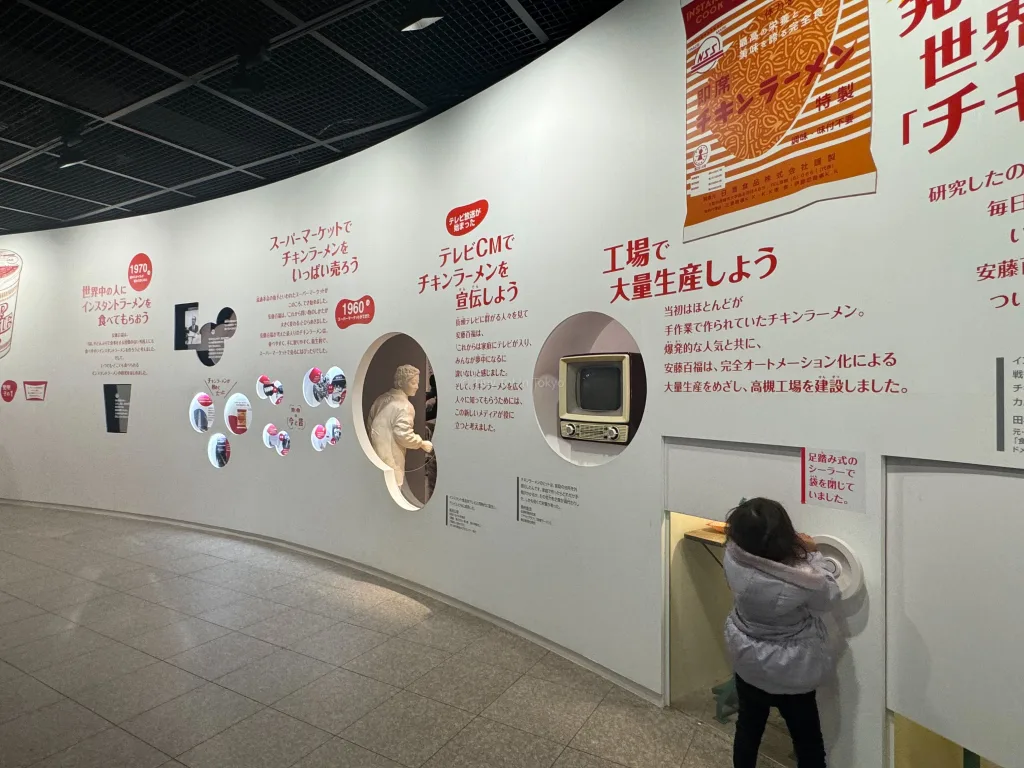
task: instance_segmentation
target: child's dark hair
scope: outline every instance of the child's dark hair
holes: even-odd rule
[[[726,534],[728,539],[750,554],[774,561],[783,563],[805,558],[809,553],[798,535],[784,507],[778,502],[764,498],[754,498],[742,502],[728,514],[726,525]]]

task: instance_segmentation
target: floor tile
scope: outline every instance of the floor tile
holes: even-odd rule
[[[411,768],[418,768],[465,726],[473,716],[461,710],[403,691],[375,709],[343,732],[343,738]]]
[[[46,686],[28,675],[8,667],[8,672],[0,677],[0,724],[55,703],[64,698],[61,694]]]
[[[128,591],[157,582],[175,578],[179,575],[168,571],[143,566],[137,563],[130,563],[136,567],[125,572],[115,573],[99,573],[91,580],[119,591]]]
[[[124,643],[159,659],[165,659],[230,633],[230,629],[195,618],[188,618],[125,640]]]
[[[150,602],[161,603],[165,600],[190,594],[204,588],[211,587],[208,583],[184,576],[179,575],[172,578],[149,583],[129,591],[130,594]]]
[[[289,608],[281,613],[264,620],[248,626],[241,630],[243,633],[279,646],[288,646],[308,636],[339,623],[335,619],[296,608]]]
[[[44,566],[27,559],[15,556],[11,556],[0,560],[0,584],[35,579],[40,579],[54,575],[55,569]]]
[[[67,573],[58,572],[46,577],[4,584],[3,591],[9,594],[22,599],[27,599],[32,596],[57,589],[66,588],[90,582]]]
[[[336,669],[327,663],[287,650],[281,649],[273,653],[217,679],[218,684],[262,703],[269,705],[309,684]]]
[[[459,733],[426,763],[427,768],[550,768],[563,749],[563,745],[479,717]]]
[[[717,768],[721,765],[729,765],[732,760],[732,746],[731,741],[709,727],[699,727],[696,731],[682,766],[686,768]]]
[[[274,704],[275,708],[292,716],[335,734],[339,734],[362,717],[397,693],[398,689],[379,681],[344,670],[337,670],[298,690]]]
[[[261,709],[261,705],[235,693],[210,683],[148,711],[123,723],[122,728],[167,754],[177,756],[203,742]]]
[[[75,700],[113,723],[120,723],[205,684],[205,680],[164,662],[158,662],[81,691],[72,695]]]
[[[389,636],[344,623],[340,623],[309,636],[289,646],[291,650],[308,655],[333,665],[340,666],[389,640]]]
[[[339,589],[346,590],[360,581],[363,576],[360,572],[340,565],[327,563],[325,569],[309,577],[309,580],[328,585]]]
[[[166,755],[118,728],[110,728],[89,738],[62,752],[55,754],[32,768],[157,768],[165,764]]]
[[[19,768],[33,764],[110,727],[106,721],[72,701],[65,700],[0,725],[0,768]]]
[[[191,768],[287,768],[311,752],[331,737],[328,733],[276,711],[268,709],[258,713],[228,729],[180,756],[179,761]]]
[[[528,676],[576,689],[588,691],[602,696],[613,688],[613,684],[600,676],[554,653],[549,653],[527,672]]]
[[[167,659],[171,663],[208,680],[212,680],[242,667],[251,662],[268,655],[276,650],[274,646],[254,638],[236,633],[232,633],[215,639]]]
[[[101,623],[115,617],[119,617],[129,612],[136,611],[146,607],[146,601],[134,596],[122,593],[117,593],[72,606],[60,609],[54,612],[67,619],[90,627],[94,623]]]
[[[225,563],[225,559],[216,557],[205,553],[189,553],[184,557],[170,561],[161,567],[174,572],[182,574],[189,574]]]
[[[32,616],[21,621],[3,625],[0,629],[0,652],[41,638],[75,629],[75,625],[64,618],[48,613],[41,613],[37,616]]]
[[[146,582],[142,581],[135,583],[127,581],[123,583],[118,581],[118,577],[125,576],[129,573],[134,573],[140,571],[147,571],[154,572],[153,569],[146,569],[138,563],[131,561],[117,559],[95,564],[83,565],[66,569],[70,573],[78,577],[99,583],[114,589],[128,589]]]
[[[46,611],[38,606],[20,599],[16,599],[0,603],[0,625],[4,625],[19,621],[23,619],[43,614]]]
[[[299,607],[304,603],[333,593],[337,591],[330,587],[319,583],[299,579],[270,590],[265,594],[266,599],[292,607]]]
[[[97,598],[113,594],[114,590],[99,584],[83,580],[84,583],[72,585],[41,593],[36,594],[27,599],[34,604],[46,610],[51,611],[87,602]]]
[[[523,677],[513,685],[483,712],[483,716],[562,744],[569,743],[601,702],[603,695],[577,689],[572,689],[553,683],[529,677]]]
[[[447,660],[450,656],[447,652],[395,638],[388,641],[344,664],[347,669],[382,681],[400,688],[405,687],[437,666]]]
[[[397,635],[415,626],[431,616],[433,612],[431,608],[424,604],[404,595],[398,595],[394,598],[383,601],[352,615],[347,622],[389,635]]]
[[[461,651],[472,642],[479,639],[493,630],[493,625],[470,615],[452,610],[435,614],[399,635],[404,639],[453,652]]]
[[[246,596],[238,600],[221,607],[199,614],[198,617],[206,621],[239,630],[285,611],[287,607],[262,598]]]
[[[302,603],[300,607],[310,611],[343,620],[367,610],[387,599],[389,594],[375,591],[361,591],[333,590]]]
[[[202,588],[190,594],[163,600],[160,604],[171,609],[190,615],[197,616],[207,612],[235,602],[245,596],[240,592],[216,585],[206,585]]]
[[[672,710],[660,710],[626,694],[614,695],[614,691],[604,700],[570,744],[575,749],[634,768],[666,768],[679,766],[686,754],[696,730],[692,720]]]
[[[0,658],[26,672],[31,672],[69,660],[94,650],[111,645],[116,642],[85,627],[79,627],[69,623],[72,629],[29,642],[7,650],[0,652]]]
[[[89,622],[88,626],[96,631],[119,641],[123,641],[185,619],[185,615],[171,609],[155,604],[147,603],[143,607],[117,614],[104,619],[99,619]]]
[[[519,673],[499,668],[468,658],[456,656],[435,668],[408,686],[408,690],[478,715],[520,678]]]
[[[34,672],[34,676],[47,685],[67,695],[76,694],[86,689],[109,681],[135,670],[157,663],[156,659],[137,650],[119,643],[111,644],[72,659]]]
[[[319,747],[294,766],[294,768],[402,768],[399,764],[364,749],[350,742],[335,738]]]
[[[620,765],[567,747],[555,763],[553,768],[621,768]],[[721,767],[724,768],[729,764],[727,763]]]
[[[546,655],[546,650],[526,639],[499,629],[494,629],[470,644],[463,651],[465,655],[490,664],[522,673],[526,672]]]

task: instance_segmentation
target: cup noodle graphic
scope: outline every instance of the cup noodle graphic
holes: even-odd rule
[[[5,357],[10,351],[13,337],[15,314],[22,270],[22,259],[18,254],[5,250],[0,250],[0,358]]]

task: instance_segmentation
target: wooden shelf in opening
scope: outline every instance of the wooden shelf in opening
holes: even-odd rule
[[[684,538],[706,544],[722,547],[726,545],[726,537],[724,533],[709,527],[699,529],[690,531],[684,534]]]

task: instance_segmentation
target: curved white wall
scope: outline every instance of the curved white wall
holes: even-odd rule
[[[840,767],[881,765],[884,727],[883,455],[1021,467],[1024,454],[995,450],[995,358],[1022,358],[1020,307],[997,308],[999,295],[1024,297],[1024,278],[978,281],[977,265],[1024,257],[1024,211],[991,218],[988,203],[1024,193],[1024,179],[936,204],[928,189],[1014,165],[1022,128],[1014,111],[994,114],[1014,81],[1016,48],[970,72],[988,103],[965,116],[958,141],[931,155],[925,138],[902,145],[902,116],[956,90],[923,87],[919,59],[923,40],[969,12],[926,23],[906,40],[897,3],[876,3],[871,10],[874,86],[873,154],[879,170],[877,194],[821,203],[781,217],[684,245],[684,34],[677,0],[630,0],[516,76],[422,126],[347,160],[262,189],[186,209],[123,221],[0,239],[25,260],[12,351],[0,361],[0,378],[20,383],[15,401],[0,404],[0,497],[165,516],[270,535],[351,558],[451,595],[558,643],[655,692],[664,690],[663,436],[786,446],[833,446],[865,454],[866,512],[800,506],[794,512],[801,526],[837,535],[856,548],[866,571],[867,598],[847,617],[848,647],[840,677],[841,732],[831,758]],[[345,430],[340,446],[315,454],[307,431],[329,415],[302,406],[306,427],[284,459],[262,447],[259,430],[301,399],[298,382],[309,367],[339,365],[352,377],[367,347],[391,331],[413,335],[434,364],[442,403],[435,438],[440,470],[435,498],[419,513],[398,509],[355,437],[359,397],[350,396],[341,410]],[[647,361],[649,392],[644,426],[628,451],[602,467],[576,467],[549,450],[534,418],[531,381],[541,344],[564,318],[587,310],[611,314],[635,337]],[[899,363],[880,372],[844,371],[844,378],[891,378],[908,391],[900,394],[666,394],[666,305],[734,295],[743,297],[739,317],[855,308],[854,317],[762,330],[764,349],[743,359],[790,359],[789,371],[763,371],[762,379],[832,377],[813,360],[891,351]],[[482,314],[456,310],[455,289],[420,292],[420,276],[454,272],[438,258],[444,248],[465,242],[444,231],[450,208],[487,199],[490,213],[470,238],[515,235],[505,260],[519,296],[496,311],[526,311],[525,317],[481,326],[490,339],[528,339],[531,344],[501,350],[508,379],[523,383],[523,404],[491,434],[455,429],[458,346],[456,318]],[[259,297],[292,290],[291,269],[271,247],[273,236],[351,220],[347,240],[360,265],[355,273],[325,279],[328,339],[319,355],[268,356],[263,332],[276,329]],[[773,277],[670,300],[615,301],[604,248],[643,236],[670,241],[666,266],[712,261],[720,267],[771,245],[780,259]],[[152,301],[146,331],[156,351],[130,355],[149,375],[124,377],[100,368],[114,357],[85,351],[111,334],[84,305],[83,286],[127,286],[127,264],[138,251],[152,257],[155,277],[141,297]],[[231,462],[218,472],[207,461],[206,440],[187,424],[187,405],[210,377],[236,383],[254,402],[256,423],[250,434],[232,438]],[[173,351],[174,305],[199,301],[201,320],[212,320],[223,306],[236,310],[239,326],[218,366],[206,369],[192,352]],[[580,505],[552,513],[552,525],[528,525],[516,519],[517,477],[578,486]],[[102,383],[133,383],[128,434],[105,432]],[[332,322],[336,301],[366,295],[377,303],[373,322],[341,330]],[[446,495],[481,501],[475,534],[444,525]],[[262,372],[285,383],[287,399],[277,410],[255,397],[253,384]],[[23,381],[48,380],[45,403],[26,402],[20,389]],[[725,490],[700,496],[733,502],[728,473],[703,480]]]

